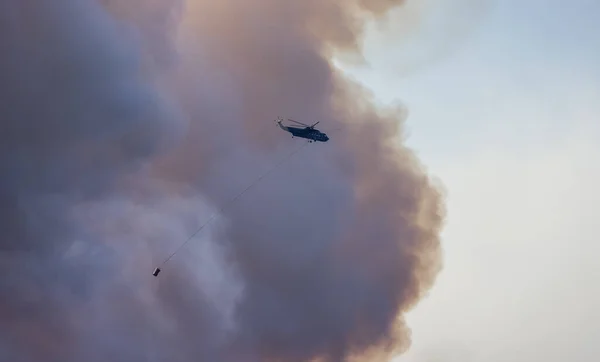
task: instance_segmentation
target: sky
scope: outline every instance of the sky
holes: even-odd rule
[[[0,230],[0,323],[0,359],[23,361],[206,361],[214,362],[307,361],[388,361],[388,352],[408,347],[404,311],[414,342],[400,362],[597,361],[599,287],[594,217],[599,198],[598,83],[598,2],[437,0],[222,1],[74,0],[61,2],[9,0],[0,2],[0,127]],[[397,4],[405,4],[365,37],[365,55],[372,68],[345,68],[355,78],[367,85],[380,103],[401,102],[408,111],[407,127],[397,127],[405,112],[382,112],[330,67],[330,53],[353,47],[362,29],[356,9],[378,17]],[[290,159],[303,140],[293,140],[270,122],[278,115],[322,122],[318,127],[334,136],[328,144],[310,145]],[[166,265],[165,258],[218,209],[216,221]],[[393,132],[403,131],[426,170],[422,170]],[[437,277],[441,222],[444,270]],[[445,199],[426,175],[433,174],[445,186]],[[266,175],[276,162],[283,162],[278,174]],[[164,268],[158,279],[149,274],[158,264]],[[241,198],[252,179],[256,186]]]
[[[367,68],[339,63],[347,74],[369,87],[381,103],[401,102],[408,108],[408,145],[414,149],[430,172],[443,182],[447,195],[448,216],[443,234],[444,267],[428,297],[409,313],[408,322],[412,330],[412,348],[395,362],[597,361],[600,355],[597,343],[600,337],[600,267],[596,262],[599,249],[595,216],[600,197],[600,128],[598,121],[600,113],[600,3],[593,1],[528,0],[524,1],[431,0],[403,7],[391,15],[385,28],[371,27],[364,45]]]

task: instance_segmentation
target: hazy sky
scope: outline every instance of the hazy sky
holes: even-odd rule
[[[600,247],[596,224],[600,202],[600,122],[600,2],[592,0],[505,0],[501,1],[453,0],[429,0],[392,15],[388,29],[367,36],[366,50],[372,69],[354,69],[349,72],[372,89],[382,102],[400,100],[409,107],[409,140],[431,172],[442,179],[448,193],[449,216],[444,234],[445,267],[430,295],[408,317],[413,330],[413,349],[398,361],[411,362],[513,362],[596,361],[600,356],[600,267],[597,263]]]
[[[401,0],[273,1],[222,2],[206,0],[188,2],[179,24],[167,16],[180,9],[178,1],[11,1],[0,1],[0,126],[0,224],[0,321],[0,360],[106,361],[189,360],[223,361],[306,360],[318,355],[335,360],[378,342],[404,341],[404,330],[391,323],[398,309],[411,304],[432,271],[421,262],[437,256],[437,197],[407,162],[396,162],[388,155],[404,156],[387,147],[387,117],[380,117],[334,77],[322,55],[325,49],[354,42],[353,4],[383,9]],[[409,144],[447,188],[448,218],[443,238],[446,265],[431,293],[407,317],[413,332],[413,348],[399,362],[594,362],[599,360],[600,322],[600,246],[594,222],[600,200],[600,125],[600,2],[542,0],[407,0],[407,6],[391,16],[386,28],[367,37],[366,53],[374,68],[352,71],[383,103],[398,99],[408,105]],[[333,130],[337,119],[353,124],[339,141],[307,148],[304,158],[287,159],[277,146],[298,147],[269,121],[278,114],[323,121],[323,130]],[[222,206],[261,173],[261,183],[220,215],[218,226],[185,247],[156,280],[149,272],[209,217],[205,214]],[[275,178],[263,174],[276,160],[289,162]],[[374,128],[362,128],[366,119]]]

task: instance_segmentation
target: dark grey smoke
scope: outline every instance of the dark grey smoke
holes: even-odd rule
[[[260,0],[244,2],[80,1],[7,0],[0,4],[0,138],[0,209],[2,217],[0,307],[0,356],[15,361],[314,361],[344,361],[356,356],[383,357],[410,344],[401,313],[412,307],[431,285],[440,267],[439,234],[443,218],[442,200],[410,151],[397,145],[396,134],[402,122],[401,113],[377,111],[362,90],[339,76],[326,59],[333,49],[353,48],[361,31],[356,5],[380,14],[395,3],[388,2],[334,1],[286,1]],[[276,129],[272,120],[279,115],[320,121],[324,131],[336,130],[327,144],[308,145],[245,196],[167,264],[158,279],[149,273],[214,211],[302,143]]]

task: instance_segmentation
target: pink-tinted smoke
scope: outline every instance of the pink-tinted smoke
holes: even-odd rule
[[[403,120],[400,112],[376,110],[365,91],[343,78],[329,62],[333,50],[355,48],[362,31],[363,13],[381,14],[402,1],[186,1],[76,1],[8,0],[0,5],[0,77],[1,152],[0,207],[3,234],[0,241],[1,305],[0,357],[16,361],[333,361],[384,357],[409,345],[408,330],[401,317],[431,286],[440,267],[439,235],[444,215],[443,200],[410,150],[398,144]],[[325,131],[337,129],[328,143],[308,145],[225,212],[216,224],[165,265],[163,274],[154,279],[149,272],[207,218],[213,208],[221,205],[301,144],[276,128],[272,121],[278,114],[317,122]]]

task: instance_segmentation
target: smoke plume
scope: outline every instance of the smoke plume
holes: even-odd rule
[[[443,199],[411,151],[399,144],[403,110],[374,108],[368,93],[339,74],[328,60],[335,51],[357,51],[364,18],[401,5],[402,1],[323,0],[315,1],[258,0],[242,2],[197,0],[180,1],[104,0],[7,0],[0,4],[0,168],[0,227],[0,321],[0,358],[13,361],[200,361],[265,362],[382,360],[410,346],[409,331],[402,317],[432,285],[440,267],[439,235],[444,216]],[[281,160],[281,166],[221,214],[220,218],[171,259],[157,279],[149,273],[215,211]],[[328,143],[307,145],[273,126],[277,115],[315,123],[332,138]]]

